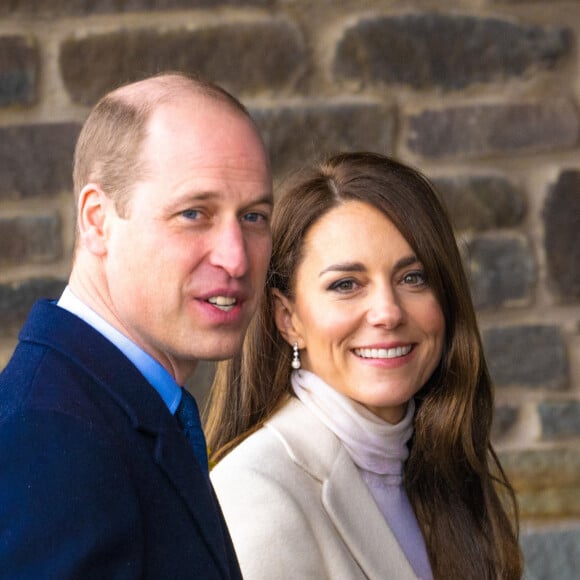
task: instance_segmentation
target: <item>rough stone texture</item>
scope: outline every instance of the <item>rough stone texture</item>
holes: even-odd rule
[[[91,36],[80,39],[69,39],[62,44],[60,56],[60,68],[64,83],[74,102],[91,105],[110,89],[127,81],[139,79],[164,70],[178,70],[198,73],[210,78],[235,93],[273,92],[293,88],[308,61],[305,44],[297,27],[285,20],[225,23],[199,29],[159,31],[152,29],[122,30],[113,33]]]
[[[579,122],[576,106],[571,101],[563,99],[547,99],[533,103],[495,104],[457,106],[441,109],[428,109],[418,114],[410,115],[407,120],[408,127],[407,144],[412,152],[430,158],[440,158],[449,156],[466,157],[481,157],[493,154],[517,154],[549,151],[572,147],[578,144]]]
[[[35,278],[12,284],[0,284],[0,337],[16,337],[30,309],[36,300],[43,297],[54,299],[59,298],[67,282],[63,280],[44,278]]]
[[[579,576],[580,564],[580,525],[571,523],[543,528],[525,530],[521,538],[521,544],[526,564],[524,580],[577,580]]]
[[[497,327],[488,329],[483,332],[484,345],[493,381],[499,387],[516,386],[532,388],[555,389],[565,389],[568,385],[568,361],[565,343],[559,326],[523,325],[521,326]]]
[[[549,277],[549,283],[564,301],[574,301],[580,299],[580,277],[579,273],[580,257],[580,171],[570,170],[562,172],[547,198],[543,213],[543,217],[545,224],[545,244]]]
[[[521,518],[542,518],[566,516],[571,517],[580,516],[580,449],[576,447],[571,447],[501,453],[500,460],[517,494]]]
[[[32,16],[74,16],[107,13],[115,13],[193,8],[198,8],[243,5],[268,6],[273,0],[51,0],[47,2],[36,0],[12,0],[0,2],[0,16],[13,15]]]
[[[388,154],[392,152],[395,126],[393,109],[381,104],[373,103],[336,102],[332,103],[297,106],[283,106],[252,111],[253,116],[259,126],[270,154],[275,174],[280,176],[312,160],[330,152],[360,150],[371,150]]]
[[[72,191],[72,161],[74,146],[80,127],[71,123],[50,124],[4,127],[0,128],[0,201],[8,199],[21,199],[40,196],[53,196],[63,191]]]
[[[500,405],[495,408],[492,427],[492,439],[495,440],[506,436],[518,420],[519,412],[518,408],[508,405]]]
[[[54,261],[62,255],[61,224],[59,214],[55,212],[45,215],[23,216],[10,218],[0,217],[0,265],[20,264],[25,262],[42,263]]]
[[[540,403],[538,406],[538,411],[541,422],[542,430],[542,437],[545,439],[553,439],[561,437],[580,436],[580,401],[552,401],[548,400]]]
[[[460,177],[436,178],[431,180],[439,192],[446,206],[455,229],[460,230],[487,230],[495,228],[503,228],[516,226],[520,223],[525,213],[526,201],[524,193],[508,179],[502,176],[495,176],[476,175]]]
[[[6,36],[0,38],[0,107],[15,105],[27,106],[36,102],[39,59],[37,43],[32,39],[21,36]]]
[[[361,20],[346,30],[336,49],[334,72],[337,78],[353,79],[367,83],[399,83],[422,89],[433,86],[454,90],[473,84],[519,77],[530,70],[554,68],[557,62],[572,51],[572,31],[531,26],[499,19],[431,13],[397,16],[374,17]]]
[[[467,266],[471,284],[474,304],[479,309],[488,309],[502,306],[521,305],[530,302],[536,275],[536,267],[528,241],[523,236],[511,235],[502,237],[480,236],[472,239],[467,246],[468,261]]]

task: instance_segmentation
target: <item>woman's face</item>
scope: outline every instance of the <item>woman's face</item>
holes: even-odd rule
[[[350,201],[330,210],[309,231],[304,241],[303,261],[296,270],[294,301],[277,294],[276,305],[277,326],[289,342],[298,341],[303,368],[313,372],[336,390],[358,402],[386,421],[397,423],[404,415],[406,404],[426,382],[440,361],[444,341],[445,325],[442,310],[425,276],[423,267],[406,241],[390,220],[371,205],[356,201]]]

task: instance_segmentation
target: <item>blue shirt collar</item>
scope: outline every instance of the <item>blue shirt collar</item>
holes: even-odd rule
[[[74,295],[69,286],[67,286],[57,304],[80,318],[100,333],[118,348],[135,366],[160,395],[170,412],[174,414],[181,399],[181,388],[167,370],[157,361],[80,300]]]

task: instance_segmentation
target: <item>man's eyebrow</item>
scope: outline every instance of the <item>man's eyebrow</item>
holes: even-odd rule
[[[264,204],[272,206],[274,205],[274,198],[272,193],[268,193],[254,200],[250,201],[249,206],[255,205],[259,205]]]
[[[217,200],[223,199],[226,196],[222,193],[209,190],[207,191],[191,192],[185,193],[174,199],[171,204],[172,207],[179,206],[183,204]],[[244,208],[264,204],[272,207],[274,204],[274,198],[272,192],[265,193],[267,194],[259,196],[245,204]]]

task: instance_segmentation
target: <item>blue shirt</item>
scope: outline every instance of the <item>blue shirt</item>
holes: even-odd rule
[[[78,317],[95,329],[117,347],[136,367],[159,394],[172,414],[174,414],[181,400],[181,388],[167,370],[156,360],[138,346],[75,296],[67,285],[57,304]]]

